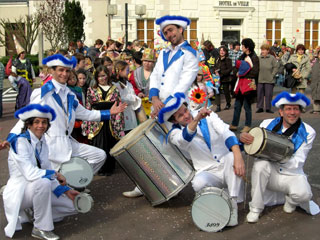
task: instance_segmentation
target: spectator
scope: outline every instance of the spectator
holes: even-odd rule
[[[100,50],[103,45],[103,41],[101,39],[97,39],[95,42],[94,46],[90,47],[88,54],[88,55],[91,59],[93,63],[94,61],[98,56],[99,58],[100,52],[101,54]]]
[[[17,51],[18,55],[17,58],[13,60],[12,65],[12,72],[19,76],[20,76],[26,79],[29,83],[31,87],[33,86],[33,82],[36,80],[34,70],[30,60],[28,59],[26,59],[26,53],[23,48],[19,49],[19,47]]]
[[[312,65],[311,80],[311,86],[310,86],[312,90],[312,98],[314,102],[313,103],[313,110],[310,112],[316,114],[320,114],[320,51],[317,52],[316,60],[314,63],[313,67]]]
[[[256,91],[256,86],[258,78],[259,70],[259,59],[255,52],[254,53],[255,44],[252,39],[246,38],[241,41],[243,54],[239,58],[240,60],[244,60],[248,57],[252,63],[252,67],[247,73],[240,77],[239,76],[238,85],[241,85],[241,81],[248,81],[252,82],[249,85],[251,89],[248,91],[242,92],[240,88],[239,92],[235,91],[236,97],[233,118],[232,123],[229,130],[236,131],[240,120],[241,109],[244,104],[245,112],[245,125],[241,132],[247,132],[251,129],[252,117],[251,105],[255,97]]]
[[[80,69],[85,69],[85,63],[86,65],[85,60],[85,59],[84,55],[80,53],[77,53],[74,55],[77,60],[77,64],[75,68],[75,72],[76,71]]]
[[[281,50],[277,41],[275,41],[273,45],[270,49],[271,51],[276,52],[274,53],[278,56],[281,51]]]
[[[231,105],[230,86],[231,78],[232,64],[231,60],[228,56],[228,50],[223,44],[219,49],[219,58],[218,58],[214,67],[214,71],[216,75],[220,76],[220,84],[219,94],[216,94],[216,106],[217,104],[216,112],[220,112],[221,111],[221,107],[220,103],[221,103],[220,99],[221,89],[222,87],[225,97],[226,101],[226,105],[224,109],[225,110],[226,110],[230,109]]]
[[[85,45],[82,40],[77,40],[76,45],[77,45],[76,52],[76,53],[80,53],[84,55],[85,56],[87,56],[89,48],[86,46]]]
[[[214,47],[214,46],[211,41],[207,40],[203,43],[203,47],[202,50],[204,53],[206,60],[206,65],[210,68],[214,67],[215,61],[219,56],[219,52]]]
[[[0,62],[0,118],[1,118],[3,113],[2,100],[3,84],[3,82],[5,78],[5,69],[4,65]]]
[[[311,66],[310,61],[308,55],[305,54],[306,49],[304,45],[302,44],[298,44],[296,48],[296,53],[291,56],[288,62],[289,63],[293,63],[296,67],[297,65],[297,69],[293,69],[293,70],[295,77],[298,81],[298,85],[292,88],[292,93],[294,93],[299,92],[304,94],[305,90],[307,86],[307,78],[308,78],[311,71]]]
[[[141,46],[139,40],[137,39],[133,41],[133,49],[135,52],[139,52],[141,50]]]
[[[127,44],[127,45],[123,52],[125,52],[127,56],[132,56],[133,52],[133,43],[129,41]]]
[[[116,42],[114,40],[110,39],[106,42],[106,44],[107,50],[103,53],[100,54],[100,58],[101,57],[107,56],[110,57],[110,58],[113,62],[114,60],[115,59],[119,57],[119,53],[116,50]]]
[[[76,52],[76,50],[77,46],[75,42],[71,41],[72,42],[69,42],[68,48],[68,52],[69,56],[73,56]]]
[[[268,44],[264,44],[260,47],[261,51],[261,55],[259,57],[259,73],[257,91],[257,109],[256,113],[260,113],[263,112],[264,104],[265,102],[265,108],[267,113],[274,113],[271,109],[271,103],[273,94],[273,90],[275,82],[275,76],[278,70],[277,61],[273,55],[269,54],[270,48]]]
[[[237,71],[235,65],[236,59],[237,61],[242,54],[242,52],[240,48],[240,43],[237,41],[232,44],[233,45],[233,49],[231,50],[229,50],[229,58],[231,59],[232,63],[231,84],[230,82],[231,88],[231,95],[234,96],[234,87],[237,80]]]
[[[148,48],[144,50],[144,51],[142,59],[142,66],[133,71],[133,74],[131,74],[129,80],[133,87],[136,95],[140,97],[141,98],[147,97],[149,96],[149,92],[150,76],[154,67],[155,61],[156,61],[155,52],[153,49]]]

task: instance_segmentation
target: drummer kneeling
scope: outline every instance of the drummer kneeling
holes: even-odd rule
[[[289,159],[285,159],[281,162],[268,161],[267,159],[256,158],[252,170],[252,188],[251,193],[252,199],[250,203],[250,211],[246,218],[249,223],[258,222],[261,213],[266,205],[284,204],[283,209],[285,213],[292,213],[299,205],[309,213],[314,215],[319,213],[319,206],[311,200],[312,196],[311,188],[308,182],[307,177],[304,173],[303,168],[305,161],[314,141],[316,134],[315,130],[307,124],[301,121],[300,117],[302,108],[304,108],[311,103],[306,96],[300,93],[290,94],[286,92],[281,92],[272,102],[273,105],[279,108],[280,117],[273,119],[264,120],[259,126],[263,128],[286,136],[291,140],[294,145],[294,153]],[[242,133],[240,136],[240,141],[246,144],[251,144],[255,138],[249,133]]]
[[[237,200],[243,200],[243,191],[240,191],[242,185],[242,178],[245,173],[245,167],[236,136],[229,130],[229,126],[220,119],[218,115],[203,107],[194,117],[186,106],[184,93],[176,93],[173,98],[168,101],[165,106],[159,113],[159,123],[169,121],[173,123],[173,128],[168,132],[169,141],[175,145],[180,149],[189,153],[196,171],[196,174],[192,182],[193,189],[197,192],[206,187],[210,187],[227,188],[232,203],[232,207],[230,219],[228,226],[233,226],[238,225]]]
[[[33,225],[32,236],[37,238],[55,240],[60,238],[52,232],[54,228],[53,222],[62,220],[66,216],[78,213],[75,209],[72,200],[80,193],[66,186],[66,180],[64,176],[52,169],[48,156],[48,147],[45,141],[44,134],[50,127],[49,121],[53,121],[57,115],[49,105],[31,104],[15,112],[15,117],[19,118],[24,121],[24,127],[21,132],[11,144],[8,159],[9,172],[10,177],[3,193],[4,209],[8,224],[5,228],[5,236],[12,238],[16,230],[22,230],[21,222],[33,221]]]

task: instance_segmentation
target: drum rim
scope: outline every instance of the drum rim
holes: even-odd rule
[[[77,212],[81,213],[85,213],[89,212],[92,208],[94,203],[94,201],[91,195],[83,192],[79,193],[76,197],[75,195],[75,198],[73,202],[75,208]],[[83,198],[87,200],[87,201],[85,202],[90,203],[90,207],[88,211],[82,211],[80,207],[79,209],[78,202],[80,198]]]
[[[70,160],[61,164],[59,171],[62,175],[64,175],[63,172],[63,166],[71,164],[71,161],[75,159],[80,159],[84,162],[85,162],[86,165],[90,167],[87,169],[90,169],[92,174],[91,175],[89,179],[89,181],[86,185],[76,186],[73,185],[68,182],[66,183],[69,185],[76,188],[82,188],[88,186],[92,181],[94,177],[94,174],[93,169],[89,163],[85,159],[78,156],[73,156],[75,157],[71,157]]]
[[[191,216],[194,223],[200,230],[207,232],[216,232],[220,231],[225,227],[227,226],[230,220],[231,216],[232,207],[230,197],[228,193],[222,187],[222,189],[215,187],[206,187],[202,189],[201,189],[194,199],[192,203],[191,210]],[[229,208],[229,217],[227,222],[221,228],[214,230],[210,231],[206,229],[205,229],[197,223],[194,219],[194,209],[193,207],[195,202],[202,196],[205,196],[210,194],[209,190],[216,190],[212,193],[217,193],[216,191],[219,191],[220,193],[219,195],[217,194],[215,195],[218,196],[220,196],[225,202]],[[202,192],[202,195],[201,194]]]
[[[253,156],[261,153],[265,147],[266,145],[266,141],[264,140],[259,148],[253,153],[249,153],[246,151],[246,147],[244,146],[245,153],[251,156]],[[262,138],[265,139],[267,134],[266,133],[265,129],[261,127],[256,127],[252,128],[249,132],[249,134],[252,130],[256,129],[260,129],[262,133]]]
[[[124,138],[120,139],[120,140],[110,151],[110,155],[114,156],[113,157],[117,156],[128,148],[130,148],[137,143],[140,139],[144,137],[145,133],[151,129],[156,123],[158,126],[156,119],[148,119],[148,120],[144,122],[151,120],[150,123],[147,128],[139,132],[140,136],[138,136],[131,141],[121,147],[116,151],[113,151],[113,150],[121,140],[125,139]]]

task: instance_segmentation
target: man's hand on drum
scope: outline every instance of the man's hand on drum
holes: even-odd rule
[[[151,117],[154,118],[158,115],[159,112],[164,106],[163,102],[156,96],[153,96],[152,99],[153,112],[151,113]]]
[[[252,144],[252,143],[254,139],[254,138],[251,134],[247,133],[241,133],[240,136],[240,142],[244,143],[245,144]]]
[[[118,102],[115,102],[111,108],[110,110],[110,114],[112,115],[117,114],[122,112],[126,109],[127,105],[127,103],[122,103],[121,101],[118,105]]]
[[[0,150],[2,150],[6,148],[10,148],[10,143],[7,141],[1,141],[0,139]]]
[[[66,179],[61,173],[57,172],[56,172],[56,177],[60,184],[60,185],[64,185],[62,186],[66,185]]]
[[[79,194],[79,192],[73,189],[71,189],[65,192],[65,193],[67,197],[73,201],[74,201],[75,197]]]

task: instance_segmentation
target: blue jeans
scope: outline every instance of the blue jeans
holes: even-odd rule
[[[242,106],[244,105],[245,113],[245,126],[246,126],[250,127],[252,122],[251,100],[252,96],[253,95],[241,95],[241,94],[236,97],[234,108],[234,113],[232,123],[233,126],[238,126],[240,118]]]

